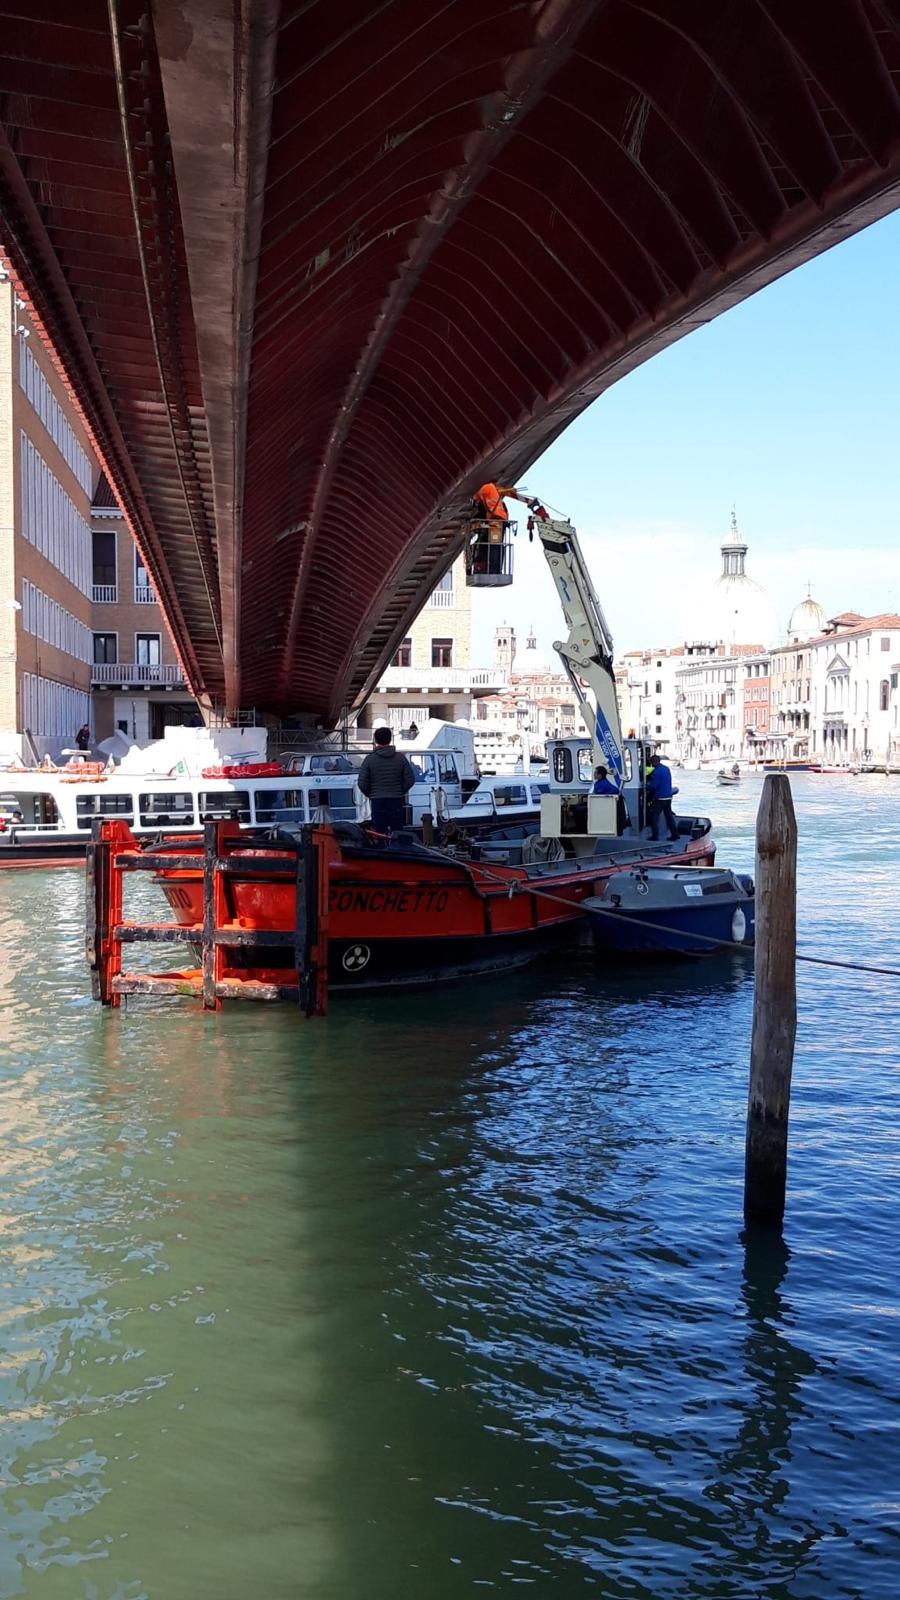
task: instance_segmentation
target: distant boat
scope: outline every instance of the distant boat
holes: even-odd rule
[[[764,773],[791,772],[806,772],[819,773],[822,769],[821,762],[808,760],[800,758],[791,758],[780,760],[772,760],[764,762],[763,769]]]
[[[755,899],[752,878],[719,868],[647,866],[616,874],[604,883],[600,894],[582,900],[582,909],[588,914],[595,943],[604,950],[627,954],[710,955],[725,946],[745,947],[753,945],[755,926]]]
[[[741,774],[739,766],[735,763],[731,768],[723,768],[718,771],[717,776],[717,783],[721,786],[735,786],[741,783]]]

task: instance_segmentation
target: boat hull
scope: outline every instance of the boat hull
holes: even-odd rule
[[[622,955],[709,956],[753,945],[755,936],[755,898],[751,879],[718,869],[703,875],[687,874],[677,869],[653,868],[633,871],[606,885],[604,893],[586,904],[594,941],[600,949]]]
[[[579,934],[584,925],[582,900],[600,891],[607,880],[632,862],[595,857],[530,870],[456,859],[421,847],[397,848],[343,847],[335,840],[328,863],[327,930],[329,988],[338,991],[388,989],[446,983],[521,966]],[[297,915],[296,855],[285,852],[283,877],[268,848],[269,867],[263,876],[254,866],[253,849],[235,849],[228,881],[227,925],[241,930],[241,946],[230,958],[230,969],[276,983],[294,963],[290,946],[275,950],[253,940],[254,929],[264,936],[294,929]],[[203,923],[202,860],[195,871],[179,867],[156,874],[176,919],[184,927]],[[708,864],[714,859],[715,843],[710,836],[686,840],[678,855],[655,853],[647,843],[645,860]]]

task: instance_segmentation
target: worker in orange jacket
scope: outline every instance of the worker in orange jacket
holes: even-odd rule
[[[483,508],[483,514],[488,523],[488,571],[500,573],[503,566],[503,547],[509,521],[509,513],[504,500],[505,495],[530,505],[531,501],[517,487],[500,485],[490,482],[481,485],[474,498]]]

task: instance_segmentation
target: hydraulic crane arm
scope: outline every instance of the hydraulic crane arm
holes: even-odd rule
[[[604,764],[620,787],[625,779],[622,737],[613,666],[613,644],[611,634],[584,560],[576,530],[567,519],[552,519],[539,501],[530,500],[529,532],[533,528],[541,540],[569,630],[567,640],[554,643],[571,683],[592,742],[594,764]]]

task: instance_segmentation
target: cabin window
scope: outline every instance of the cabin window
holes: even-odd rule
[[[308,763],[307,770],[310,774],[321,774],[348,773],[356,771],[356,764],[343,754],[310,756]]]
[[[435,757],[430,754],[418,754],[414,757],[409,757],[411,765],[418,781],[424,781],[432,785],[436,780],[436,772]]]
[[[310,790],[308,796],[311,818],[314,811],[319,810],[327,812],[331,820],[345,820],[356,821],[356,806],[352,788],[348,786],[343,788],[321,789]]]
[[[129,823],[133,823],[134,817],[133,795],[126,793],[118,794],[106,793],[102,794],[78,796],[76,800],[77,825],[79,829],[90,829],[94,820],[103,817],[117,817]]]
[[[33,803],[34,807],[34,824],[39,827],[57,827],[60,821],[58,808],[54,796],[47,794],[34,795]]]
[[[303,823],[305,819],[304,793],[301,789],[273,790],[256,790],[255,795],[255,805],[257,822],[266,826],[285,823]]]
[[[582,745],[578,747],[577,757],[578,763],[578,778],[580,782],[588,783],[592,781],[593,775],[593,757],[591,748]]]
[[[549,792],[549,784],[543,783],[531,785],[531,793],[532,803],[536,805],[540,804],[542,794]]]
[[[249,791],[244,791],[200,792],[199,798],[200,822],[233,820],[242,823],[250,823]]]
[[[623,752],[623,759],[624,781],[627,784],[631,782],[633,773],[631,750],[627,746]]]
[[[194,822],[194,809],[193,796],[189,791],[175,793],[144,793],[139,796],[140,825],[152,827],[174,824],[186,826],[192,826]]]
[[[458,776],[453,758],[449,755],[439,754],[437,759],[439,783],[443,784],[448,783],[452,784],[458,782]]]
[[[524,785],[509,785],[495,788],[493,792],[495,805],[498,809],[509,806],[525,806],[527,802],[527,795]]]
[[[566,745],[556,745],[553,751],[553,773],[554,781],[558,784],[570,784],[573,779],[573,771],[571,751]]]

